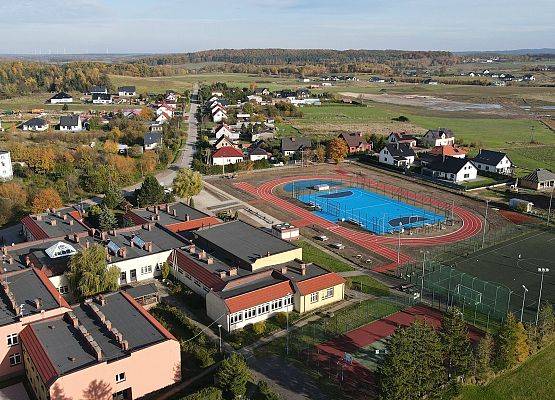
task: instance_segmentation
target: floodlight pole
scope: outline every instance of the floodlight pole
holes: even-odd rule
[[[486,206],[484,218],[484,223],[482,241],[482,248],[484,248],[485,242],[486,229],[487,225],[487,220],[488,210],[489,200],[486,200]]]
[[[399,225],[398,242],[397,259],[397,264],[401,263],[400,262],[400,256],[401,238],[401,234],[402,224],[400,221]]]
[[[520,320],[521,324],[523,320],[523,312],[525,304],[526,294],[528,291],[528,290],[525,285],[522,285],[522,287],[524,290],[523,294],[523,298],[521,310]]]
[[[219,336],[219,351],[221,354],[222,350],[222,340],[221,331],[222,325],[220,324],[218,324]]]
[[[552,206],[553,194],[555,190],[555,187],[554,187],[551,192],[550,198],[548,212],[547,223],[548,227],[550,223],[551,210]]]
[[[289,311],[287,311],[286,314],[286,354],[289,355],[289,319],[288,314],[289,316]]]
[[[539,295],[537,310],[536,317],[536,325],[537,327],[539,316],[539,315],[541,304],[542,291],[543,287],[544,274],[549,272],[550,271],[549,268],[538,268],[538,272],[541,272],[541,281]]]
[[[422,272],[421,281],[421,289],[420,298],[422,302],[423,300],[424,281],[425,268],[426,256],[427,251],[424,251],[423,254]]]

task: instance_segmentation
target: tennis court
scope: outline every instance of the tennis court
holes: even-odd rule
[[[405,203],[378,193],[374,193],[361,188],[351,187],[339,187],[336,183],[333,187],[331,183],[328,190],[315,191],[305,191],[296,198],[301,201],[313,207],[315,214],[332,222],[343,221],[350,222],[363,228],[378,234],[391,233],[404,229],[434,225],[445,220],[445,216],[440,215],[416,206]],[[313,182],[303,182],[304,189],[317,185]],[[318,182],[318,184],[329,184],[328,182]]]

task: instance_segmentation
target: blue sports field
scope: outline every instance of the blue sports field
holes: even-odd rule
[[[378,234],[391,233],[401,229],[419,227],[435,224],[445,220],[445,217],[419,207],[408,204],[381,194],[371,192],[364,189],[351,187],[341,187],[339,182],[303,181],[305,182],[295,182],[294,190],[297,198],[304,203],[312,205],[315,209],[314,214],[333,222],[344,221],[353,223],[363,228]],[[321,183],[330,184],[330,190],[322,191],[308,191],[310,187]],[[286,187],[285,190],[291,191],[293,188]]]

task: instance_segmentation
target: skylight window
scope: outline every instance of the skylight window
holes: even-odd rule
[[[139,236],[134,236],[132,239],[132,243],[137,247],[141,248],[147,243]]]
[[[69,244],[62,242],[58,242],[45,250],[48,256],[53,259],[73,255],[78,253],[75,248]]]
[[[120,249],[120,247],[114,242],[110,240],[107,245],[108,248],[113,254],[117,254]]]

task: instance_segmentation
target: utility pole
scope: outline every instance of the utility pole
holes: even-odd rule
[[[428,251],[423,251],[422,273],[421,280],[421,287],[420,300],[423,301],[424,279],[425,271],[426,256],[426,253],[428,253]]]
[[[487,220],[488,210],[489,200],[486,200],[486,206],[484,220],[483,234],[482,241],[482,248],[484,248],[485,242],[486,229],[487,225]]]
[[[537,327],[539,316],[539,315],[541,304],[542,291],[543,287],[544,274],[549,272],[550,271],[549,268],[538,268],[538,272],[542,273],[541,274],[541,281],[539,295],[537,310],[536,319],[536,325]]]
[[[220,324],[218,324],[219,336],[219,351],[221,354],[222,350],[222,342],[221,329],[222,325]]]
[[[525,304],[526,294],[528,291],[528,290],[525,285],[522,285],[523,290],[524,289],[522,305],[521,310],[520,320],[521,324],[523,320],[523,312]]]
[[[402,224],[400,221],[399,226],[398,242],[397,259],[397,264],[401,263],[400,262],[400,256],[401,238],[402,228]]]

